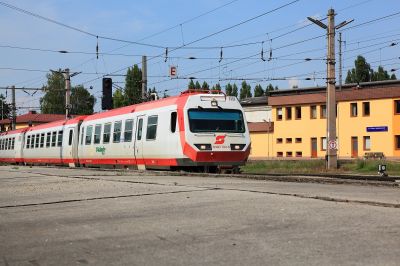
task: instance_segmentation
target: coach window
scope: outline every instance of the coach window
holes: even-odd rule
[[[111,123],[108,123],[104,125],[103,141],[104,144],[111,142],[110,141],[111,124]]]
[[[170,129],[172,133],[175,133],[176,129],[177,117],[177,112],[172,112],[171,115],[170,124],[171,122],[170,127]]]
[[[15,144],[15,138],[16,137],[12,138],[11,147],[12,150],[14,150]]]
[[[27,135],[26,140],[25,148],[28,149],[30,148],[30,136],[28,136]]]
[[[47,132],[46,135],[46,147],[50,147],[51,143],[51,132]]]
[[[142,135],[143,119],[141,119],[143,118],[139,119],[138,126],[137,136],[137,140],[141,140],[142,136]]]
[[[71,146],[73,141],[73,129],[70,129],[69,132],[69,138],[68,142],[69,146]]]
[[[0,150],[3,150],[3,139],[0,139]]]
[[[98,144],[100,143],[101,133],[101,126],[102,126],[101,124],[97,124],[96,126],[95,124],[94,140],[94,144]]]
[[[80,145],[83,145],[84,133],[84,127],[82,127],[81,130],[81,136],[80,141]],[[79,141],[78,142],[79,144]]]
[[[121,121],[116,121],[118,122],[114,122],[113,138],[113,142],[116,143],[120,142],[121,133],[121,129],[122,123]]]
[[[54,147],[56,146],[56,143],[57,133],[58,132],[54,131],[52,133],[52,139],[51,146]]]
[[[85,145],[90,145],[92,141],[93,126],[90,126],[86,127],[86,134],[85,141]]]
[[[35,148],[39,148],[40,140],[40,134],[36,134],[35,140],[36,138],[35,143]]]
[[[57,146],[60,147],[62,146],[63,138],[63,131],[58,131],[58,133]]]
[[[45,133],[42,133],[41,136],[40,148],[43,148],[45,143]]]
[[[148,118],[147,125],[146,140],[154,140],[156,139],[157,127],[158,120],[158,116],[151,116],[149,117]]]
[[[133,122],[133,120],[126,120],[125,122],[124,137],[124,141],[127,142],[131,142],[132,138]]]

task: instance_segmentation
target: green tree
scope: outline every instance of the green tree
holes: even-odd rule
[[[231,96],[239,97],[238,96],[238,88],[236,84],[237,83],[234,83],[232,88],[232,92]]]
[[[258,97],[263,96],[265,92],[264,91],[262,88],[263,87],[259,84],[255,86],[254,91],[254,97]]]
[[[196,87],[195,86],[195,82],[194,84],[193,79],[190,79],[190,81],[188,85],[188,89],[190,90],[194,90]]]
[[[354,83],[365,82],[371,81],[371,73],[373,73],[373,71],[370,66],[366,61],[366,60],[363,56],[359,55],[355,61],[354,60],[355,67],[348,71],[345,81],[346,84],[350,83]]]
[[[140,68],[135,64],[132,68],[128,68],[126,76],[125,83],[124,95],[125,101],[124,105],[130,105],[139,103],[143,102],[142,95],[142,72]]]
[[[122,90],[118,89],[114,92],[113,97],[113,108],[117,108],[125,106],[125,98],[123,93]]]
[[[92,95],[89,92],[89,91],[82,86],[76,86],[71,89],[71,112],[69,112],[73,115],[80,115],[93,114],[95,102],[96,102],[96,98]]]
[[[209,85],[205,80],[202,84],[201,89],[202,90],[209,90]]]
[[[1,113],[1,117],[0,119],[4,119],[9,118],[9,117],[11,113],[11,106],[7,103],[5,98],[3,94],[0,94],[0,103]]]
[[[202,89],[201,88],[201,86],[199,82],[197,80],[195,84],[195,89],[198,90]]]
[[[44,86],[45,95],[40,98],[41,113],[46,114],[65,114],[65,80],[62,74],[58,72],[54,72],[47,74],[47,85]]]
[[[387,71],[381,66],[379,66],[377,71],[372,72],[371,79],[371,81],[375,81],[392,80],[396,80],[396,78],[395,74],[389,75]]]
[[[225,92],[227,96],[232,96],[232,91],[233,89],[231,84],[229,82],[225,87]]]
[[[266,92],[273,91],[274,91],[274,87],[271,83],[267,85],[269,86],[266,87]]]
[[[241,100],[247,98],[252,97],[251,91],[251,87],[245,80],[244,82],[243,80],[242,85],[240,92],[240,98]]]

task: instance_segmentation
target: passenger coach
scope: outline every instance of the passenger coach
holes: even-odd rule
[[[209,94],[186,92],[178,96],[163,99],[124,107],[101,113],[41,125],[22,130],[8,132],[0,136],[0,149],[4,138],[7,149],[1,150],[0,157],[1,161],[31,164],[60,164],[72,166],[97,166],[106,165],[114,167],[134,167],[140,169],[190,169],[210,171],[215,171],[222,168],[231,168],[235,169],[246,162],[250,151],[250,140],[246,122],[241,106],[236,98],[220,94]]]

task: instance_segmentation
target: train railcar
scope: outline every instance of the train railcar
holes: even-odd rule
[[[18,130],[9,131],[1,133],[0,134],[0,162],[11,163],[16,163],[18,164],[23,162],[23,158],[22,151],[24,132],[27,130],[25,129],[16,129]]]
[[[210,94],[185,92],[178,96],[166,98],[161,100],[123,107],[109,111],[41,125],[29,128],[24,131],[15,133],[20,140],[20,154],[14,156],[27,164],[62,164],[72,166],[99,166],[106,165],[114,167],[134,167],[140,169],[191,169],[213,171],[223,167],[236,168],[246,162],[250,151],[250,140],[246,122],[241,106],[236,98],[220,94]]]

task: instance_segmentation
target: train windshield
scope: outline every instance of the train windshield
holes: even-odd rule
[[[191,132],[223,132],[240,133],[244,133],[245,131],[244,121],[242,112],[240,110],[218,109],[208,109],[205,108],[201,109],[192,109],[188,110],[189,122]]]

